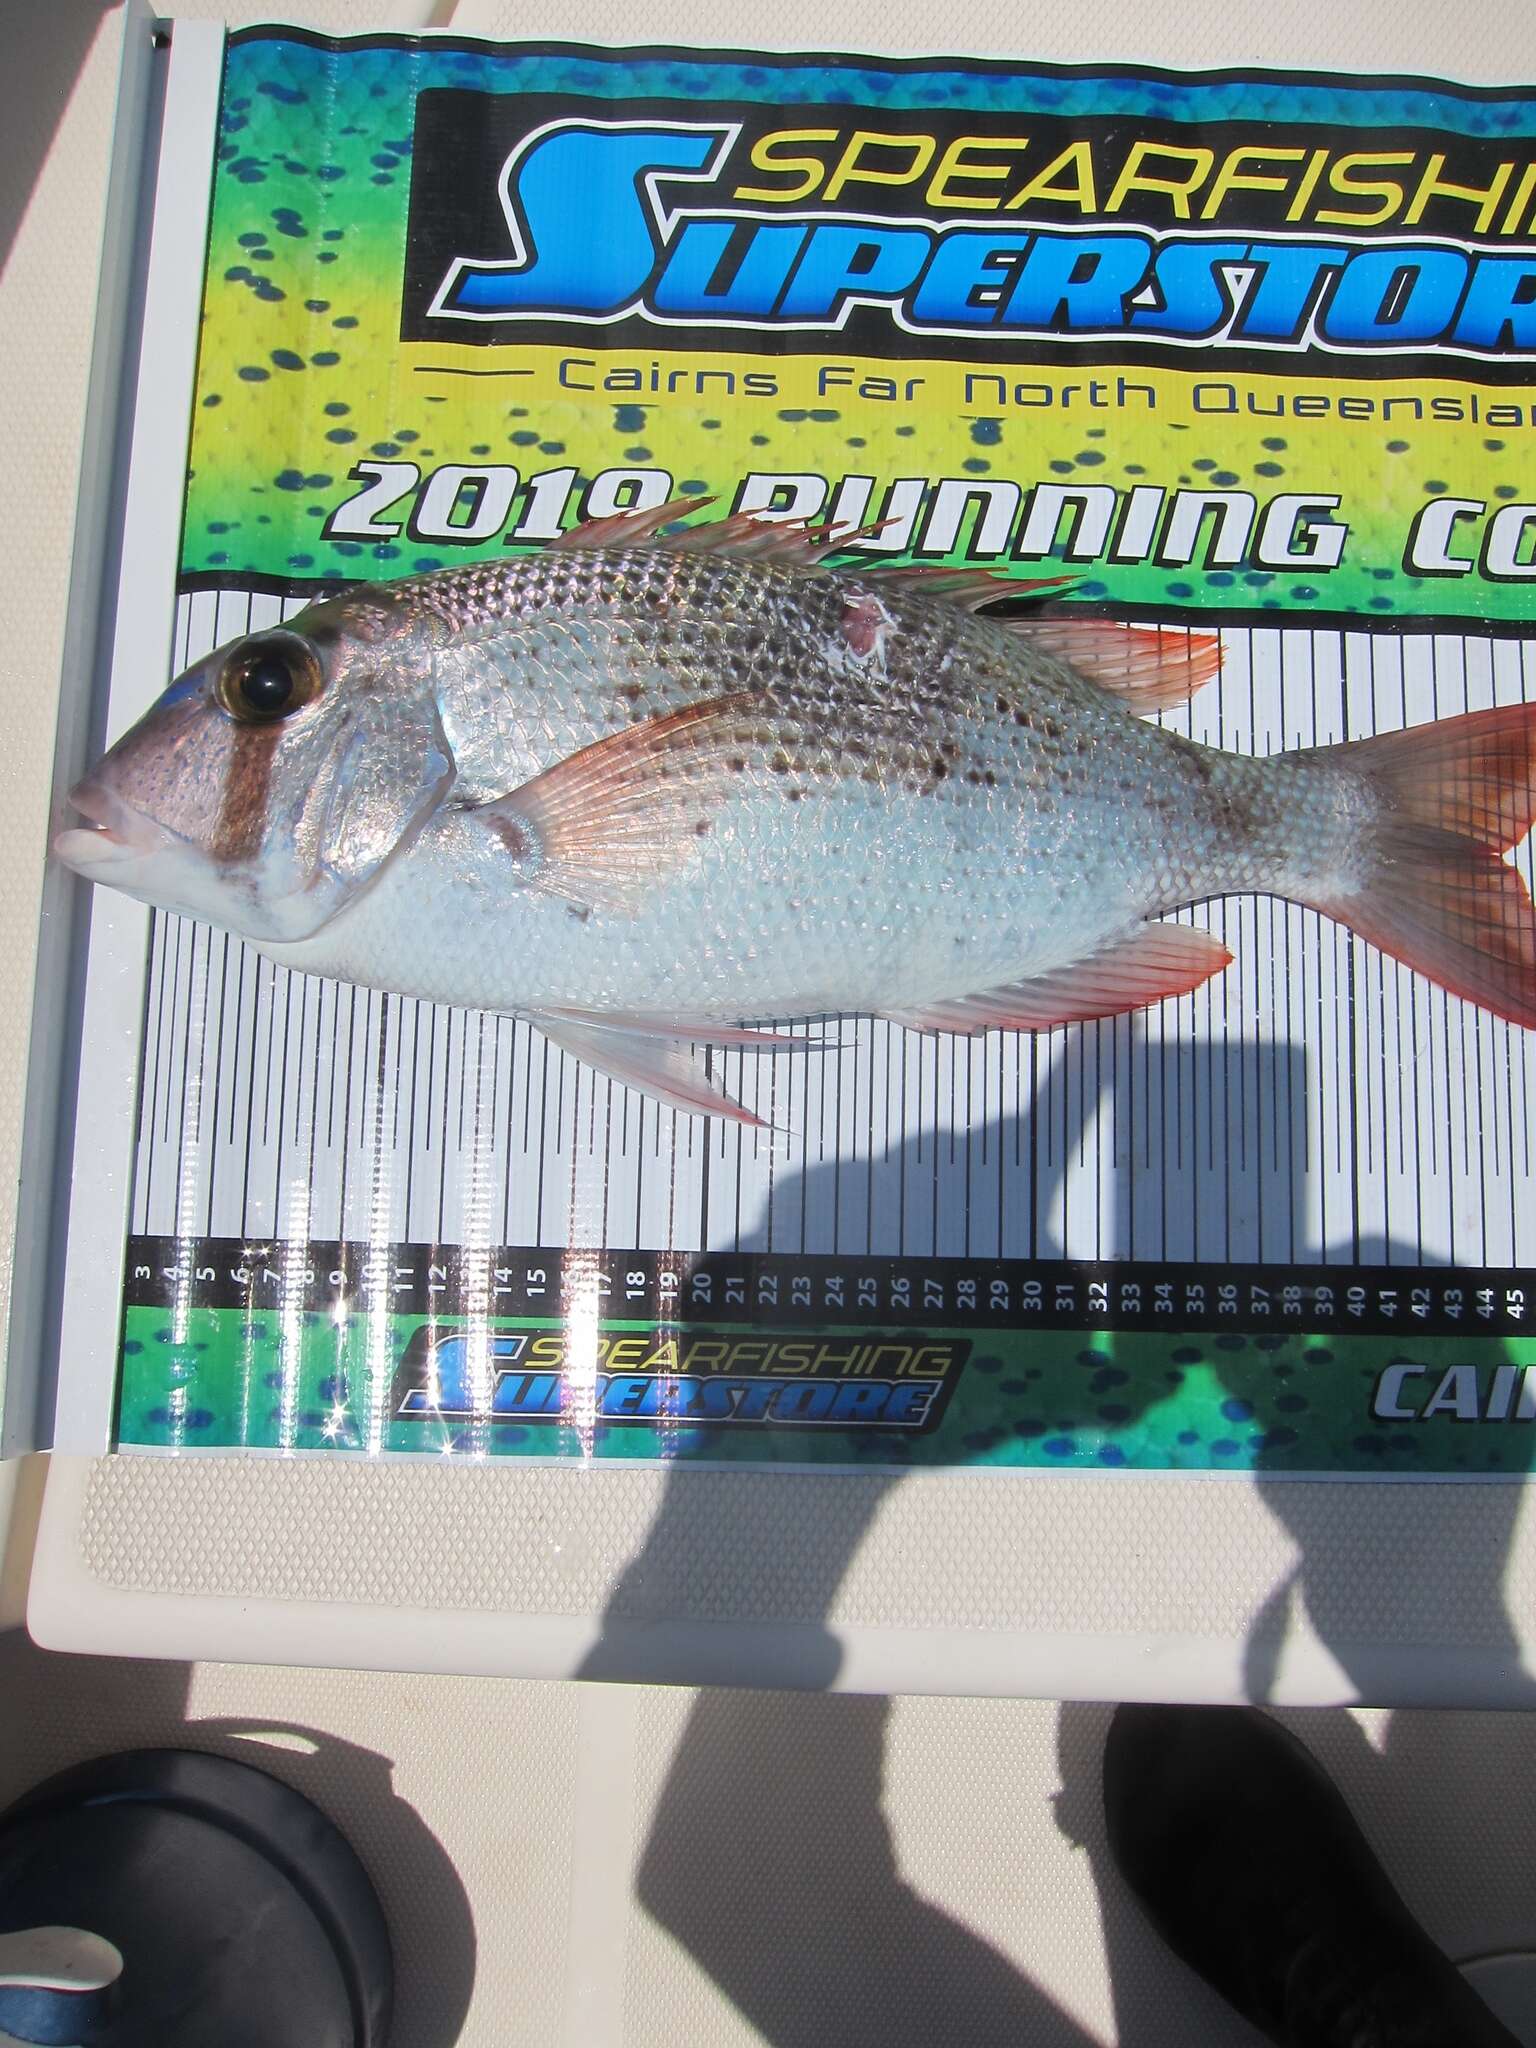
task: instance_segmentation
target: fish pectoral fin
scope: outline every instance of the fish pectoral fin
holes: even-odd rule
[[[1138,714],[1176,708],[1187,702],[1196,689],[1219,674],[1222,648],[1218,634],[1174,628],[1129,627],[1111,620],[1053,617],[998,621],[1028,646],[1062,661]]]
[[[583,1020],[570,1013],[530,1011],[523,1013],[555,1045],[622,1084],[631,1086],[669,1108],[692,1114],[719,1116],[753,1128],[767,1129],[765,1121],[726,1095],[710,1076],[704,1057],[676,1036],[649,1033]]]
[[[761,725],[761,708],[751,692],[701,701],[643,721],[587,746],[508,794],[472,808],[466,815],[498,839],[516,881],[584,907],[633,913],[642,906],[650,890],[681,865],[709,830],[712,811],[727,797]]]
[[[1077,962],[1030,980],[988,990],[916,1010],[884,1011],[889,1020],[911,1029],[972,1035],[995,1029],[1037,1032],[1140,1009],[1167,998],[1187,994],[1229,964],[1233,956],[1219,940],[1199,928],[1155,922]]]

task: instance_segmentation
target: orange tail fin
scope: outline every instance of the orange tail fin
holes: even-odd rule
[[[1370,942],[1456,994],[1524,1027],[1536,1029],[1536,907],[1521,876],[1500,857],[1529,833],[1536,818],[1536,703],[1477,712],[1324,750],[1318,754],[1360,773],[1382,805],[1374,830],[1376,858],[1358,887],[1313,905],[1351,927]]]

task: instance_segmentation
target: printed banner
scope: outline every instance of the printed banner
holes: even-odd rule
[[[1536,498],[1528,462],[1536,413],[1536,99],[1513,93],[1268,75],[1212,79],[971,64],[325,42],[286,31],[237,36],[230,46],[185,543],[187,575],[253,587],[398,574],[546,541],[580,518],[686,493],[853,526],[882,521],[870,553],[1077,572],[1079,598],[1165,614],[1519,622],[1536,572]]]

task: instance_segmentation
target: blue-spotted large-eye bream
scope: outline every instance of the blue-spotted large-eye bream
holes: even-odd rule
[[[860,1012],[934,1030],[1048,1029],[1185,994],[1229,962],[1215,938],[1159,917],[1205,897],[1260,891],[1312,905],[1472,1002],[1536,1027],[1536,910],[1504,853],[1529,831],[1536,808],[1536,704],[1494,709],[1353,743],[1252,759],[1204,747],[1138,714],[1178,703],[1218,667],[1215,636],[1126,627],[1034,603],[994,617],[982,608],[1022,588],[979,573],[833,565],[824,535],[744,518],[664,534],[688,506],[675,504],[582,527],[545,552],[353,590],[215,652],[185,673],[72,794],[88,825],[59,834],[57,853],[86,877],[239,933],[280,963],[414,995],[524,1015],[581,1058],[675,1106],[751,1118],[712,1087],[699,1046],[756,1042],[772,1023]]]

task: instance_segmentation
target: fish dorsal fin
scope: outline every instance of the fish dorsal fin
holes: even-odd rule
[[[601,550],[665,544],[656,539],[662,528],[713,502],[711,498],[677,497],[655,507],[623,510],[610,515],[584,520],[546,544],[553,550]]]
[[[712,500],[681,496],[646,510],[625,511],[582,523],[549,544],[558,549],[650,548],[748,560],[885,587],[898,586],[916,597],[970,612],[988,611],[994,622],[1093,681],[1138,714],[1179,707],[1221,668],[1221,647],[1218,635],[1173,628],[1142,628],[1098,618],[1041,617],[1033,607],[1073,583],[1071,575],[1021,580],[994,569],[873,561],[832,561],[856,542],[876,535],[884,522],[841,531],[807,521],[744,513],[666,533],[661,530]],[[1018,618],[989,611],[1005,601],[1025,602],[1032,610]]]
[[[767,514],[742,513],[665,533],[661,529],[714,502],[710,498],[680,497],[646,510],[625,511],[583,522],[548,544],[555,549],[624,549],[648,547],[676,553],[695,553],[772,563],[810,571],[821,569],[828,556],[879,531],[878,525],[838,531],[824,524]]]
[[[852,528],[769,514],[739,513],[667,533],[661,530],[714,501],[708,498],[679,497],[645,510],[624,511],[580,523],[548,544],[551,548],[597,550],[647,548],[773,563],[781,567],[903,585],[915,596],[973,612],[1005,600],[1034,601],[1073,583],[1071,575],[1022,580],[993,569],[861,560],[833,563],[857,542],[875,537],[888,522],[878,521]]]
[[[885,584],[904,584],[912,595],[974,613],[1004,601],[1040,602],[1049,594],[1059,594],[1077,580],[1069,575],[1035,579],[1016,579],[1000,571],[984,568],[954,568],[939,564],[863,563],[847,566],[844,573]],[[1012,620],[1000,615],[994,622],[1011,626]]]
[[[686,552],[777,563],[782,566],[807,570],[823,570],[827,559],[856,536],[850,533],[834,540],[831,528],[803,520],[774,518],[750,514],[737,514],[723,520],[691,527],[665,537],[659,544],[674,552]]]
[[[1097,618],[1053,617],[998,621],[1030,646],[1061,661],[1119,699],[1130,710],[1139,714],[1183,706],[1196,689],[1219,673],[1222,656],[1219,635],[1177,628],[1143,628]]]
[[[746,767],[748,749],[761,723],[762,707],[752,692],[741,692],[693,703],[635,724],[580,749],[512,792],[472,808],[465,815],[497,839],[516,881],[584,908],[632,912],[708,836],[711,815]]]
[[[1143,1008],[1165,999],[1187,994],[1231,962],[1232,953],[1211,934],[1194,927],[1152,922],[1132,934],[1072,964],[1039,977],[913,1010],[885,1010],[883,1015],[910,1029],[972,1035],[995,1029],[1037,1032]]]

